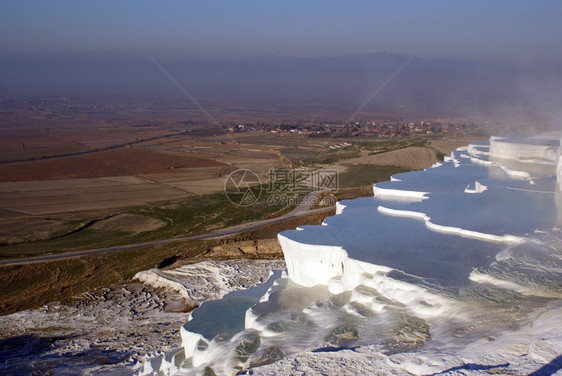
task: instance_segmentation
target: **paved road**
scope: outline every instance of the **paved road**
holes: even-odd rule
[[[239,233],[257,228],[310,214],[325,212],[334,207],[329,207],[309,210],[311,199],[320,192],[312,192],[304,198],[298,206],[292,211],[284,215],[275,218],[257,221],[230,227],[209,233],[192,236],[180,237],[126,245],[102,248],[72,252],[9,260],[0,260],[0,266],[11,265],[18,265],[65,259],[97,254],[142,248],[180,241],[214,239],[235,235]]]

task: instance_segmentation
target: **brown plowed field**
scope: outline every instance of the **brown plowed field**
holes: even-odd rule
[[[141,149],[130,148],[97,153],[81,156],[17,163],[0,166],[0,182],[32,181],[83,178],[97,178],[101,177],[146,174],[167,173],[179,171],[183,168],[219,166],[226,166],[225,164],[209,159],[186,157],[164,154]]]

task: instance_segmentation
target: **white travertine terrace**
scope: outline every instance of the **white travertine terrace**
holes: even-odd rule
[[[509,159],[521,161],[529,161],[556,164],[560,153],[560,149],[559,145],[544,145],[537,142],[529,142],[529,139],[518,141],[510,140],[512,139],[495,136],[490,137],[490,156],[505,159]]]
[[[562,173],[562,142],[551,138],[515,139],[492,137],[489,145],[477,144],[459,149],[430,169],[393,176],[391,181],[374,184],[372,197],[336,203],[336,216],[325,219],[322,225],[301,227],[277,235],[287,263],[285,287],[276,283],[256,304],[245,311],[244,329],[227,340],[207,338],[192,325],[185,324],[181,331],[182,349],[162,360],[162,373],[203,372],[208,365],[217,374],[230,374],[251,365],[251,351],[256,351],[258,359],[275,355],[275,351],[293,353],[321,346],[338,331],[341,319],[361,322],[354,330],[365,334],[346,333],[361,343],[370,339],[369,328],[388,325],[397,317],[413,317],[426,323],[436,344],[450,343],[454,349],[459,339],[449,333],[453,324],[472,322],[484,305],[493,310],[487,294],[492,294],[492,301],[504,299],[501,289],[526,296],[559,299],[562,295],[557,286],[557,255],[549,255],[553,250],[533,238],[560,223],[559,192]],[[543,257],[551,257],[552,269],[540,263]],[[329,296],[344,300],[341,306],[333,306]],[[246,355],[239,351],[254,348]],[[470,300],[483,294],[483,300]]]
[[[349,252],[345,238],[339,238],[330,245],[299,241],[303,236],[293,237],[289,231],[278,235],[287,263],[289,277],[296,282],[305,286],[320,284],[328,285],[334,293],[347,289],[351,290],[357,286],[352,283],[344,283],[340,281],[356,281],[356,278],[348,277],[350,265],[357,261],[368,264],[364,259],[349,261],[354,258],[354,254]],[[457,153],[445,159],[445,164],[453,164],[454,168],[459,168],[468,161],[472,164],[503,171],[507,179],[524,180],[532,184],[532,172],[505,167],[498,159],[509,159],[525,163],[557,163],[556,171],[559,182],[562,178],[562,163],[561,148],[557,146],[543,145],[535,141],[525,143],[524,139],[513,142],[506,138],[491,136],[489,152],[483,150],[482,146],[471,145],[466,148],[460,148]],[[488,242],[515,244],[523,241],[525,237],[513,234],[495,234],[436,223],[424,212],[392,208],[385,205],[378,205],[378,210],[382,215],[407,217],[422,220],[428,229],[432,231],[466,237]],[[399,177],[393,177],[391,182],[373,185],[374,196],[383,202],[418,202],[425,201],[431,194],[429,190],[421,190],[413,188],[407,188],[407,184],[400,185],[403,179]],[[465,186],[463,192],[471,194],[477,193],[482,195],[489,189],[486,185],[474,179],[473,184],[474,188],[469,188],[470,184]],[[337,215],[346,215],[346,204],[338,204]],[[377,237],[386,236],[373,229],[373,243],[377,243]],[[324,225],[328,224],[326,231],[326,239],[330,239],[330,221],[326,221]],[[350,214],[349,222],[363,220]],[[432,170],[440,170],[443,165],[436,165]],[[350,242],[356,235],[350,232],[349,237]]]

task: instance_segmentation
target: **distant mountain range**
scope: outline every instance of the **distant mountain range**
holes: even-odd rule
[[[501,109],[512,111],[553,111],[562,107],[562,64],[526,64],[514,62],[492,62],[452,59],[431,59],[381,52],[368,54],[333,57],[306,58],[279,56],[265,56],[250,58],[207,61],[191,61],[187,59],[167,59],[153,56],[189,93],[198,98],[215,98],[258,99],[266,101],[300,101],[308,103],[326,103],[343,102],[364,104],[366,110],[376,111],[377,109],[457,113],[494,111]],[[81,95],[158,97],[181,96],[181,92],[147,56],[140,53],[124,56],[120,53],[90,54],[66,54],[23,55],[0,58],[0,94],[3,98],[25,95]]]

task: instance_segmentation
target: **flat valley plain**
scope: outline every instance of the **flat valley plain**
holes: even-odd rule
[[[476,126],[467,130],[442,134],[422,134],[398,138],[310,137],[302,134],[274,132],[280,124],[317,124],[320,117],[334,122],[333,110],[317,113],[311,121],[302,103],[291,111],[250,108],[246,114],[242,111],[229,111],[234,105],[208,106],[217,117],[208,120],[186,100],[168,101],[145,101],[98,99],[43,98],[3,101],[0,108],[0,260],[92,249],[201,234],[222,228],[281,215],[292,210],[294,206],[267,204],[267,183],[270,169],[308,168],[338,171],[339,189],[328,193],[338,199],[371,194],[370,187],[374,182],[388,179],[392,174],[428,167],[457,147],[485,137]],[[0,303],[1,315],[114,283],[126,282],[137,271],[154,267],[166,260],[198,261],[201,256],[234,258],[238,257],[281,258],[279,246],[262,254],[228,253],[223,255],[211,252],[221,241],[178,242],[168,245],[32,265],[0,266]],[[240,168],[251,170],[259,176],[265,194],[251,207],[238,207],[229,202],[223,192],[228,174]],[[318,223],[325,215],[313,215],[298,223],[291,221],[275,226],[268,231],[255,231],[233,238],[233,243],[259,239],[274,239],[277,231],[304,223]],[[439,120],[454,123],[472,121],[464,117]],[[40,283],[42,292],[33,296]]]

